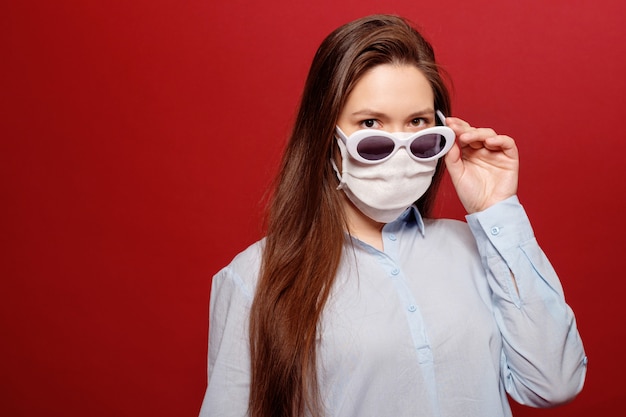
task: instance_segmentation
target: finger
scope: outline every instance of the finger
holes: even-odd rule
[[[459,141],[463,144],[469,144],[473,142],[479,141],[481,142],[491,137],[497,136],[497,133],[493,129],[489,128],[472,128],[462,133],[459,137]]]
[[[458,144],[454,143],[450,150],[449,150],[445,156],[446,162],[446,163],[459,161],[461,158],[461,154],[462,156],[461,150]]]
[[[450,127],[455,133],[457,137],[468,131],[472,129],[471,125],[467,122],[459,118],[453,117],[448,117],[445,122],[446,126]]]
[[[469,123],[461,118],[450,116],[451,117],[446,117],[445,121],[448,126],[452,124],[462,125],[466,125],[469,126]]]
[[[489,150],[496,151],[502,151],[506,155],[513,157],[517,157],[518,153],[517,147],[514,139],[508,136],[504,135],[497,135],[492,137],[487,138],[484,142],[484,147]]]
[[[463,171],[463,164],[461,156],[461,151],[457,143],[455,143],[448,153],[445,155],[444,160],[447,169],[453,182],[456,182],[456,179],[462,175]]]
[[[459,143],[462,148],[469,148],[476,150],[484,149],[491,152],[500,152],[509,157],[516,159],[518,158],[518,151],[514,139],[505,135],[497,135],[484,138],[484,139],[479,136],[468,141],[465,137],[463,141],[459,140]]]

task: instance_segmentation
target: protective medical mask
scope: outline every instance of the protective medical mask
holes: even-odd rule
[[[393,133],[370,129],[359,130],[348,137],[337,127],[336,138],[342,157],[342,169],[340,173],[333,160],[332,163],[340,183],[339,187],[359,210],[377,222],[386,223],[394,220],[425,193],[430,185],[437,166],[437,161],[447,153],[454,143],[455,134],[450,128],[443,126],[435,126],[416,133],[397,132]],[[443,122],[443,116],[438,112]]]

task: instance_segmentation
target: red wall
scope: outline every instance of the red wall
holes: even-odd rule
[[[626,64],[626,4],[622,0],[434,1],[386,0],[291,2],[135,0],[87,1],[7,1],[0,8],[0,137],[1,230],[0,297],[0,416],[194,416],[198,412],[206,381],[207,315],[210,277],[242,249],[261,236],[260,217],[263,192],[274,173],[310,61],[320,40],[339,24],[372,12],[397,12],[419,22],[455,82],[454,113],[477,125],[493,127],[518,139],[522,161],[520,196],[532,218],[538,239],[560,273],[568,301],[575,310],[590,359],[586,389],[572,404],[545,412],[516,407],[517,416],[564,416],[613,415],[624,405],[624,306],[625,175],[623,122]],[[449,186],[440,201],[441,216],[462,217],[460,206]]]

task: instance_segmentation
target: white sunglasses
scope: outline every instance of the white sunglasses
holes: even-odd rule
[[[358,130],[348,137],[337,125],[336,130],[338,136],[344,143],[350,155],[356,160],[365,164],[375,164],[384,162],[393,156],[399,148],[405,147],[412,158],[418,161],[424,162],[438,159],[444,156],[454,144],[455,134],[453,130],[445,125],[445,116],[437,109],[436,114],[444,125],[427,128],[403,138],[399,137],[397,133],[391,133],[380,130],[368,129]]]

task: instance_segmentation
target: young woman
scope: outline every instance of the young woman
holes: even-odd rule
[[[542,408],[570,401],[582,388],[587,362],[572,312],[565,302],[560,282],[536,241],[523,208],[517,200],[518,154],[513,139],[449,116],[450,102],[430,45],[404,19],[377,14],[341,26],[324,40],[313,60],[293,132],[286,149],[270,207],[267,236],[243,252],[213,278],[211,294],[208,375],[209,381],[200,416],[455,416],[511,416],[507,395],[521,403]],[[468,215],[466,222],[428,218],[445,164]]]

